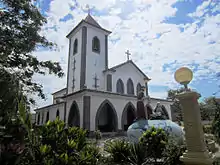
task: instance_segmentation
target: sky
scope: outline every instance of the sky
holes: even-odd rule
[[[68,40],[66,36],[79,22],[87,16],[87,12],[86,5],[89,5],[91,14],[103,28],[113,32],[109,37],[109,63],[110,67],[126,61],[125,52],[128,48],[132,55],[130,58],[136,63],[138,67],[152,79],[149,83],[149,91],[150,97],[163,98],[167,98],[167,90],[181,88],[174,78],[174,74],[177,69],[183,66],[189,67],[193,72],[193,79],[189,86],[200,93],[203,98],[212,96],[214,92],[218,91],[220,82],[216,76],[220,71],[220,0],[126,0],[37,0],[35,3],[43,15],[47,18],[47,22],[42,28],[40,32],[43,35],[50,41],[57,43],[57,50],[46,50],[39,49],[32,53],[40,60],[48,60],[59,61],[65,73],[67,73],[68,49]],[[66,76],[60,79],[52,75],[46,76],[42,76],[36,75],[33,80],[43,85],[44,92],[48,100],[42,100],[38,98],[36,108],[53,103],[51,93],[52,93],[66,86]],[[220,97],[219,93],[216,97]]]

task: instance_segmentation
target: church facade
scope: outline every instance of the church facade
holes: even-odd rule
[[[103,28],[89,15],[79,23],[67,36],[69,40],[69,53],[68,62],[67,83],[66,87],[52,94],[53,96],[53,104],[35,110],[36,112],[36,124],[40,125],[45,123],[49,120],[54,120],[58,117],[70,126],[78,126],[90,131],[99,130],[102,132],[109,132],[126,131],[128,127],[135,120],[137,96],[140,90],[145,89],[145,98],[144,96],[145,112],[147,117],[152,114],[158,102],[166,109],[169,119],[171,119],[171,115],[170,106],[172,102],[165,100],[150,97],[148,91],[148,85],[150,78],[141,71],[133,61],[128,59],[127,61],[111,68],[108,67],[108,37],[111,32]]]

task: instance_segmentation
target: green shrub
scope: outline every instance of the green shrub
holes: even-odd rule
[[[116,163],[125,164],[127,163],[130,156],[130,154],[131,144],[128,142],[122,139],[114,139],[116,140],[112,140],[105,143],[104,150],[108,153],[110,154],[111,160],[112,162]]]
[[[186,148],[187,147],[178,145],[169,135],[168,133],[167,133],[163,130],[159,128],[159,130],[153,127],[151,128],[145,132],[143,134],[139,140],[139,143],[130,143],[124,140],[117,139],[106,142],[105,147],[105,151],[110,154],[110,159],[108,159],[106,165],[110,162],[113,162],[109,164],[118,164],[123,165],[127,164],[132,165],[143,165],[147,164],[156,165],[182,165],[182,162],[180,161],[180,157],[186,149]]]
[[[167,145],[166,144],[166,148],[163,153],[164,160],[164,164],[169,165],[183,165],[183,162],[180,161],[180,156],[182,156],[186,149],[186,146],[185,145],[183,146],[177,144],[174,140],[170,139]]]
[[[212,132],[212,125],[210,125],[206,124],[208,125],[203,125],[203,129],[204,133],[209,134],[213,133]]]
[[[100,140],[102,138],[102,134],[101,134],[100,130],[96,130],[95,133],[95,139],[97,144],[98,140]]]
[[[143,133],[142,137],[140,139],[140,144],[144,146],[147,153],[147,156],[154,159],[156,161],[157,159],[162,157],[162,154],[166,148],[166,146],[168,142],[168,134],[160,128],[158,129],[154,128],[156,127],[151,127],[150,129]]]
[[[143,145],[140,143],[133,143],[135,144],[131,144],[130,154],[130,158],[128,158],[128,162],[132,165],[142,165],[147,163],[148,161],[149,163],[149,160],[147,156],[147,153],[145,149],[144,145]]]
[[[216,101],[215,100],[215,104],[217,108],[216,110],[214,119],[212,125],[212,131],[216,139],[216,141],[219,145],[220,143],[220,104]]]
[[[40,132],[34,137],[39,137],[37,141],[34,145],[30,144],[29,148],[30,150],[26,150],[26,154],[22,158],[20,164],[23,165],[31,164],[34,165],[66,165],[70,164],[87,165],[96,165],[101,155],[98,148],[92,144],[88,143],[86,136],[86,131],[80,128],[76,127],[72,127],[65,129],[65,123],[57,118],[54,122],[48,121],[44,126],[37,128],[37,132]]]

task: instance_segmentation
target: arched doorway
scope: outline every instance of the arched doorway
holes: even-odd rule
[[[74,101],[71,106],[69,113],[68,120],[68,126],[75,126],[79,127],[80,125],[80,115],[78,106],[76,102]]]
[[[60,115],[59,110],[60,109],[57,109],[56,116],[56,118],[59,118]]]
[[[97,112],[95,121],[96,127],[96,129],[100,130],[102,132],[113,132],[117,131],[118,127],[118,119],[116,111],[113,105],[107,100],[105,100],[99,107],[99,108]]]
[[[151,106],[150,105],[146,105],[147,115],[147,119],[149,120],[151,115],[153,114],[153,110]]]
[[[126,131],[127,131],[128,127],[133,123],[136,117],[135,108],[133,104],[129,102],[125,107],[122,114],[121,125],[123,130]]]
[[[46,124],[49,120],[49,110],[46,115]]]

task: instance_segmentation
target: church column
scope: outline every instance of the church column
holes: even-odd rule
[[[108,37],[109,36],[105,35],[105,68],[107,71],[108,67]]]
[[[86,76],[86,52],[87,36],[87,27],[83,26],[85,27],[82,27],[82,40],[81,55],[81,62],[80,77],[80,89],[81,89],[85,88]]]
[[[90,117],[91,103],[91,97],[89,96],[83,96],[83,128],[87,130],[90,130]]]
[[[68,67],[67,80],[67,95],[69,93],[68,89],[69,85],[69,74],[70,68],[69,70],[70,66],[69,68],[70,64],[71,59],[70,61],[71,53],[71,39],[69,39],[69,52],[68,63]]]
[[[149,96],[148,89],[148,85],[149,79],[148,78],[144,78],[145,86],[146,97],[147,96]]]

